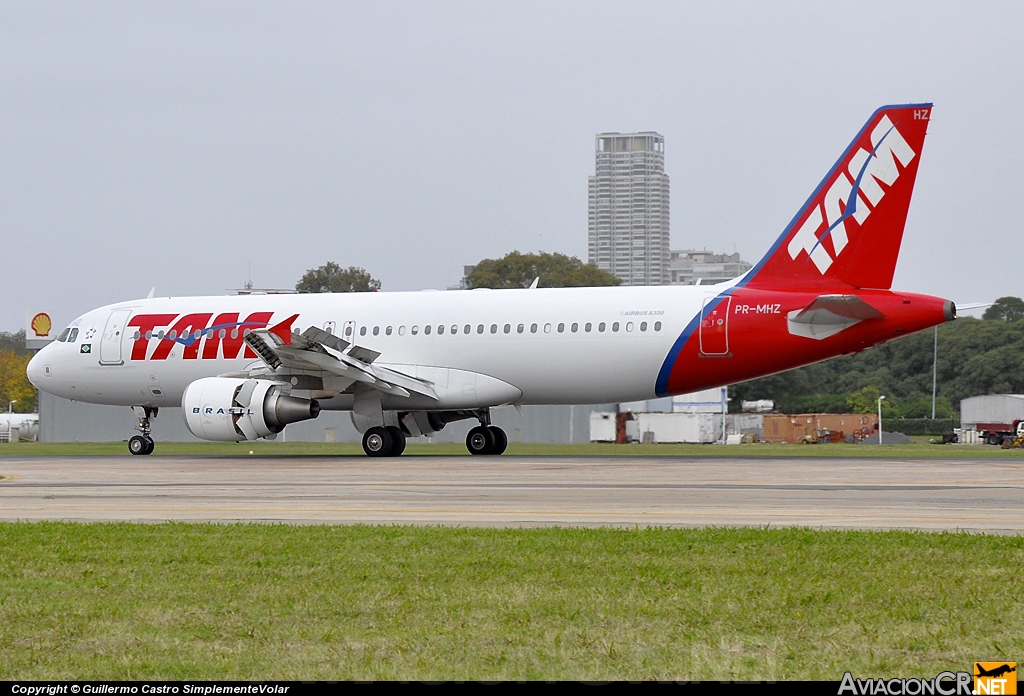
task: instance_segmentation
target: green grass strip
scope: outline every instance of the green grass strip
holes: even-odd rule
[[[1024,541],[1020,537],[894,532],[834,532],[793,529],[470,529],[400,526],[263,526],[259,525],[3,523],[0,534],[0,679],[94,678],[105,679],[839,679],[847,669],[861,676],[932,676],[944,669],[968,670],[974,660],[1019,660],[1024,654]]]
[[[601,443],[553,444],[509,443],[506,456],[576,456],[599,457],[631,456],[771,457],[912,458],[987,459],[1024,459],[1024,449],[1005,449],[986,445],[968,446],[931,444],[924,438],[918,438],[923,441],[902,445],[857,445],[844,443],[823,445],[763,444],[732,446],[690,444],[620,445]],[[323,443],[257,441],[238,443],[198,442],[158,442],[154,456],[250,456],[298,456],[303,455],[334,456],[345,455],[364,456],[360,443]],[[14,445],[0,444],[0,462],[4,457],[93,455],[102,456],[131,456],[124,441],[100,443],[19,443]],[[410,441],[403,456],[470,456],[462,443],[425,443]]]

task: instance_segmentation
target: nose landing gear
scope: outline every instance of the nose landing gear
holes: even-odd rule
[[[143,414],[136,429],[141,433],[130,438],[128,442],[128,446],[129,452],[133,455],[149,455],[154,451],[155,443],[150,434],[151,430],[150,418],[155,418],[158,414],[158,408],[154,407],[143,407]]]

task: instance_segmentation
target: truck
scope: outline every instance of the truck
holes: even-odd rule
[[[978,433],[980,439],[991,445],[1003,445],[1007,440],[1011,445],[1024,434],[1024,420],[1014,420],[1011,424],[999,423],[977,423],[975,429]]]

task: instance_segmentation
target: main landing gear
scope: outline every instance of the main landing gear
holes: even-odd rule
[[[133,455],[149,455],[154,451],[155,443],[150,434],[151,430],[150,419],[156,417],[158,413],[158,408],[154,407],[143,407],[143,414],[136,429],[141,433],[130,438],[128,442],[128,446],[129,452]]]
[[[479,414],[480,425],[471,429],[467,435],[466,444],[468,451],[473,455],[500,455],[506,450],[508,442],[505,432],[500,428],[490,424],[489,410],[484,409]]]
[[[505,432],[500,428],[490,424],[489,409],[480,409],[428,414],[431,419],[429,429],[423,429],[424,434],[442,429],[446,422],[471,418],[479,419],[480,424],[469,431],[466,440],[467,450],[474,455],[500,455],[506,450],[508,442]],[[365,453],[372,457],[394,457],[400,455],[405,451],[407,432],[403,427],[379,425],[368,428],[363,434],[362,445]],[[408,423],[408,419],[400,422]],[[413,430],[418,435],[419,431]]]
[[[367,429],[363,436],[362,443],[364,451],[368,456],[377,457],[398,456],[403,453],[406,445],[406,437],[403,431],[395,426],[377,426]]]

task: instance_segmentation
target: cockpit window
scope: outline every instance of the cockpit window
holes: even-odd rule
[[[67,338],[67,342],[71,343],[75,342],[79,333],[79,328],[72,328],[70,334]]]
[[[71,330],[70,327],[64,329],[56,339],[59,342],[65,342]]]

